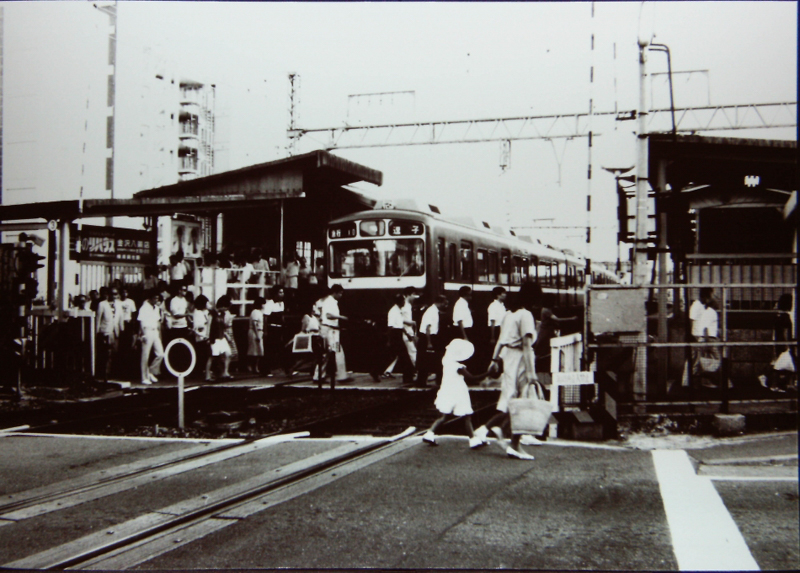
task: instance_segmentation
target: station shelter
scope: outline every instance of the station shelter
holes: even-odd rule
[[[5,230],[19,228],[47,229],[48,239],[46,308],[39,309],[40,322],[66,315],[70,297],[120,277],[125,284],[136,284],[144,278],[144,270],[157,264],[160,249],[157,222],[159,218],[171,220],[172,228],[199,229],[188,238],[196,265],[202,265],[204,257],[214,260],[218,250],[237,251],[258,247],[279,265],[296,254],[305,257],[311,266],[324,255],[326,222],[349,213],[374,207],[375,201],[350,186],[359,181],[381,186],[383,177],[381,172],[321,150],[139,192],[129,199],[71,200],[0,206],[0,222]],[[76,224],[86,219],[144,217],[144,230]],[[186,250],[181,242],[162,237],[161,242],[168,241],[167,250]]]

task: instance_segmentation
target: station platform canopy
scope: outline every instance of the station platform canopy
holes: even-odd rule
[[[0,206],[0,221],[29,220],[36,219],[69,221],[84,218],[126,216],[130,217],[171,215],[177,212],[184,213],[218,212],[264,204],[275,200],[315,196],[324,201],[324,195],[335,190],[338,201],[343,193],[351,201],[371,209],[375,202],[366,196],[345,187],[359,181],[381,186],[383,176],[381,172],[339,157],[325,151],[318,150],[308,153],[139,192],[130,199],[95,199],[42,202]]]
[[[795,222],[788,220],[795,209],[798,178],[797,141],[659,134],[649,136],[649,176],[651,185],[656,191],[657,211],[667,213],[667,241],[674,255],[716,255],[727,254],[750,255],[757,253],[790,253],[795,250]]]
[[[781,207],[789,200],[792,192],[797,190],[797,141],[712,137],[692,135],[675,136],[660,134],[649,136],[649,173],[654,187],[658,184],[654,177],[658,172],[660,163],[664,162],[666,169],[666,182],[673,192],[678,192],[685,196],[689,208],[696,209],[708,207],[762,206]]]

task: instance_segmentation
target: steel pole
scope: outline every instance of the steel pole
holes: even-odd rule
[[[647,250],[648,229],[647,231],[648,215],[647,203],[648,199],[648,156],[646,128],[647,111],[646,106],[646,45],[639,42],[640,97],[638,116],[639,127],[638,131],[636,189],[636,229],[634,246],[635,250],[633,276],[633,285],[643,285],[647,283],[647,269],[648,265]]]
[[[633,284],[637,286],[647,285],[648,265],[647,243],[648,235],[647,229],[648,217],[647,203],[648,199],[648,156],[646,128],[647,109],[646,104],[646,50],[648,41],[639,40],[640,98],[638,116],[639,126],[638,133],[636,183],[636,228],[635,233],[633,271]],[[633,397],[635,401],[645,401],[647,394],[647,334],[645,325],[645,331],[637,333],[637,347],[635,351],[635,370],[633,382]],[[636,407],[636,413],[643,413],[640,408]]]

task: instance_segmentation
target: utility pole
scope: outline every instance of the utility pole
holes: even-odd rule
[[[288,156],[294,156],[296,152],[297,143],[301,134],[297,129],[297,109],[299,102],[299,92],[300,76],[296,73],[289,73],[288,77],[290,84],[289,119],[289,126],[287,132],[288,139],[287,152]]]
[[[650,41],[639,39],[640,100],[638,112],[637,157],[636,180],[636,224],[634,248],[633,273],[633,285],[644,285],[647,281],[647,271],[648,261],[647,250],[648,232],[647,228],[648,220],[647,206],[648,200],[648,157],[646,125],[647,121],[646,94],[646,48]]]
[[[107,140],[106,145],[109,152],[106,158],[106,191],[110,191],[110,198],[114,200],[114,166],[115,114],[116,104],[115,100],[116,86],[117,27],[117,1],[103,5],[93,4],[94,8],[106,14],[109,18],[108,80],[107,95]],[[113,217],[105,217],[105,226],[113,226]]]

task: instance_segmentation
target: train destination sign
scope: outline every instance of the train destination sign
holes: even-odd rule
[[[418,222],[406,220],[395,219],[390,221],[389,226],[389,235],[422,235],[424,231],[424,225]]]
[[[342,238],[353,238],[357,235],[356,231],[356,227],[355,223],[351,222],[352,223],[345,223],[337,225],[333,225],[329,227],[329,238],[335,239]]]

